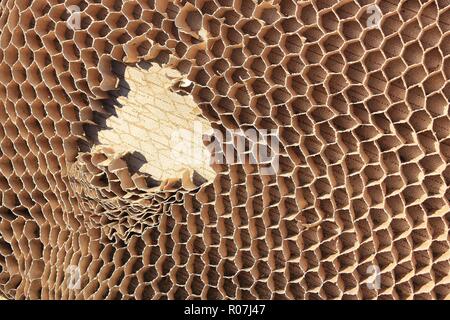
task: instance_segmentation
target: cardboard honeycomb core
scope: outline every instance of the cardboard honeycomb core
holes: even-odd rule
[[[126,0],[0,0],[0,295],[12,299],[450,299],[450,2],[446,0]],[[276,132],[278,171],[269,175],[262,174],[264,163],[213,163],[214,173],[202,162],[178,163],[188,157],[173,158],[166,141],[176,128],[192,133],[192,121],[219,130],[250,130]],[[123,76],[115,71],[117,65],[126,67]],[[146,68],[135,68],[142,63],[152,63]]]
[[[170,79],[170,74],[175,70],[168,68],[163,68],[156,64],[151,64],[147,70],[136,67],[126,67],[123,79],[126,86],[121,89],[125,96],[120,96],[116,99],[120,106],[115,109],[115,115],[106,119],[106,130],[100,130],[98,136],[100,144],[108,146],[119,151],[127,150],[133,156],[130,160],[141,164],[139,171],[150,174],[154,179],[159,180],[181,177],[184,170],[189,169],[195,171],[206,181],[214,180],[215,173],[209,164],[211,160],[206,156],[201,133],[207,134],[212,130],[209,121],[199,115],[198,107],[189,94],[182,95],[175,92],[170,88],[175,84],[174,79]],[[175,76],[181,78],[181,74]]]

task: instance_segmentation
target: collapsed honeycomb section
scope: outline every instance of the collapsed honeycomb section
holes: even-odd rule
[[[449,190],[450,6],[446,0],[376,1],[209,0],[169,1],[1,0],[0,13],[0,293],[11,299],[444,299],[450,298]],[[104,114],[106,101],[118,91],[119,80],[114,71],[113,63],[132,64],[146,60],[177,70],[190,84],[187,89],[206,120],[221,130],[277,130],[279,169],[276,175],[261,175],[261,164],[224,164],[215,166],[214,181],[186,189],[178,178],[158,185],[140,173],[133,173],[124,155],[92,142],[92,128],[99,127],[98,114]],[[373,287],[373,270],[379,270],[379,286]],[[72,283],[74,269],[79,281]]]

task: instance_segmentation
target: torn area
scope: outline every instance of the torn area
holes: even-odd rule
[[[105,129],[98,132],[98,144],[114,149],[119,153],[127,154],[127,161],[131,169],[137,171],[148,174],[155,180],[161,181],[186,177],[186,171],[192,172],[196,181],[192,181],[195,185],[213,180],[216,172],[211,168],[209,154],[203,143],[203,134],[209,134],[212,130],[209,121],[200,116],[200,111],[192,96],[187,93],[176,92],[176,90],[190,85],[189,81],[183,78],[177,70],[167,67],[163,67],[155,63],[145,63],[138,66],[127,66],[124,71],[114,106],[107,105],[113,115],[105,117],[104,122]]]
[[[176,179],[170,179],[163,182],[159,186],[149,187],[153,184],[145,175],[138,173],[131,174],[127,163],[122,155],[109,148],[102,146],[96,146],[90,151],[79,155],[76,162],[68,166],[69,172],[69,181],[76,196],[86,223],[90,228],[100,228],[108,238],[112,239],[116,237],[123,240],[127,241],[134,235],[141,235],[145,229],[158,225],[161,215],[170,212],[170,205],[181,201],[184,192],[188,192],[189,187],[185,186],[182,180]]]
[[[210,165],[210,155],[204,143],[203,134],[210,135],[212,130],[209,121],[200,116],[200,111],[187,89],[192,84],[175,69],[150,63],[140,63],[139,66],[126,66],[121,70],[116,70],[119,78],[119,89],[110,93],[115,97],[102,101],[105,112],[99,114],[95,121],[101,130],[95,130],[94,144],[88,151],[80,153],[75,162],[68,165],[69,181],[80,206],[86,222],[92,228],[100,228],[109,239],[118,238],[128,242],[132,236],[143,234],[144,230],[157,226],[162,215],[170,213],[170,208],[173,204],[182,202],[185,193],[195,192],[201,186],[214,180],[215,172]]]

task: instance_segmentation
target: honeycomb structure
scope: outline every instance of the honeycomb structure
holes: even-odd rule
[[[316,0],[304,1],[282,0],[263,1],[243,0],[100,0],[0,0],[0,295],[14,299],[450,299],[449,185],[450,181],[450,3],[446,0]],[[278,131],[280,168],[276,175],[260,175],[261,164],[215,164],[215,181],[197,186],[190,180],[150,181],[147,176],[129,169],[127,161],[101,146],[94,145],[90,132],[118,85],[113,63],[132,64],[150,60],[176,69],[192,83],[184,89],[192,97],[211,126],[224,129],[273,129]],[[69,286],[70,266],[77,266],[81,279],[79,288]],[[374,4],[382,12],[379,26],[367,26]],[[380,271],[380,288],[371,286],[374,267]],[[76,29],[66,22],[80,22]],[[80,8],[74,17],[73,6]]]

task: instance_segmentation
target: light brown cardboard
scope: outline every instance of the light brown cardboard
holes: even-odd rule
[[[207,1],[104,1],[88,4],[82,1],[15,0],[0,3],[0,299],[284,299],[450,299],[449,189],[450,7],[446,1],[379,1],[380,25],[368,27],[374,1],[267,0]],[[274,176],[261,175],[263,163],[197,163],[191,158],[173,159],[167,140],[177,128],[193,133],[193,121],[199,121],[203,130],[277,129],[280,146],[278,150],[279,170]],[[373,277],[378,275],[381,288],[373,288]],[[71,19],[80,23],[74,28],[67,23]],[[236,150],[238,146],[226,141],[224,145]],[[166,141],[159,150],[155,142]]]

